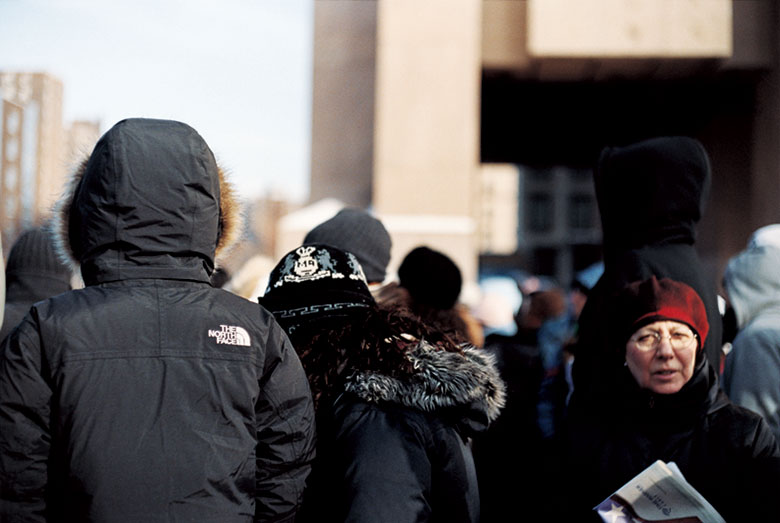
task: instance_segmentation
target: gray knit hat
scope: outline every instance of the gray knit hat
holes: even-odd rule
[[[5,270],[8,278],[12,278],[16,275],[25,274],[33,274],[37,276],[58,280],[69,285],[72,271],[59,259],[54,247],[52,238],[47,227],[35,227],[23,232],[14,243],[9,254]]]
[[[355,208],[346,208],[338,212],[335,216],[312,229],[305,237],[303,244],[318,243],[329,245],[353,254],[359,261],[364,271],[368,283],[382,282],[385,278],[386,270],[390,257],[392,243],[389,233],[381,222],[366,211]]]

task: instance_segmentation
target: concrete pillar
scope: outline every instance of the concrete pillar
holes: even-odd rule
[[[317,201],[326,198],[337,198],[349,206],[366,207],[371,204],[373,158],[376,27],[377,2],[345,0],[315,0],[313,68],[312,133],[310,200]]]
[[[451,256],[463,271],[465,280],[475,279],[477,269],[477,252],[474,202],[478,187],[479,141],[479,96],[481,72],[481,2],[477,0],[392,0],[378,2],[373,195],[374,208],[386,224],[394,239],[394,263],[415,246],[424,243]]]

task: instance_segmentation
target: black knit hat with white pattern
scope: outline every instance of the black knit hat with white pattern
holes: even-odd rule
[[[269,283],[264,295],[259,299],[259,303],[273,314],[282,327],[290,333],[305,324],[327,319],[332,320],[338,318],[353,318],[364,314],[376,304],[367,286],[366,279],[361,266],[353,254],[322,244],[305,244],[286,254],[271,272]]]

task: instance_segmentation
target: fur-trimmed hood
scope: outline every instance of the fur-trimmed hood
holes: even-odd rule
[[[347,379],[345,390],[370,403],[389,402],[427,412],[457,409],[478,423],[489,423],[497,418],[505,402],[505,386],[498,373],[492,355],[474,347],[469,347],[461,352],[450,352],[439,350],[422,340],[407,355],[416,372],[407,380],[369,372],[357,372]]]
[[[116,124],[98,142],[89,158],[82,162],[55,208],[54,236],[61,257],[80,267],[85,283],[90,284],[132,278],[165,278],[207,281],[215,266],[216,255],[226,251],[237,238],[241,229],[241,216],[234,193],[208,146],[200,135],[186,124],[169,120],[127,119]]]

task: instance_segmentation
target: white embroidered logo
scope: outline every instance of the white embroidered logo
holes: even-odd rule
[[[219,330],[208,329],[208,337],[216,339],[217,344],[223,344],[245,346],[250,346],[250,337],[247,331],[243,328],[238,326],[220,325],[221,329]]]

